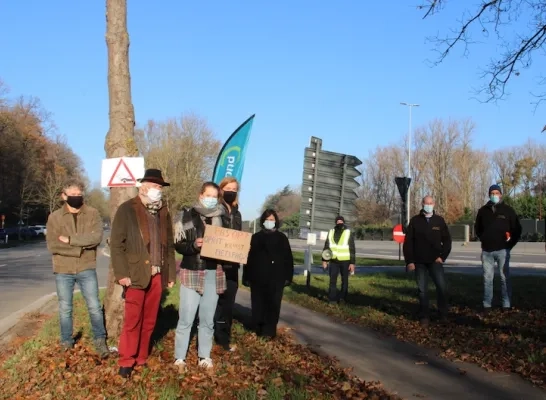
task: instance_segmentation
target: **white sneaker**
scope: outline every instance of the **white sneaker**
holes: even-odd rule
[[[213,362],[211,358],[201,358],[198,365],[202,368],[209,369],[213,368]]]
[[[180,373],[184,372],[186,369],[186,364],[185,360],[179,359],[177,359],[174,363],[174,365],[178,367]]]

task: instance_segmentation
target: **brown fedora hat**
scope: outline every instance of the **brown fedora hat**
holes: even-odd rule
[[[146,169],[144,176],[142,178],[138,179],[138,182],[150,182],[162,185],[163,186],[170,186],[170,183],[165,182],[162,176],[162,174],[161,170],[157,169]]]

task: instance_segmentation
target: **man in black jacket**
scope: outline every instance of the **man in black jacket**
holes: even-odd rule
[[[517,243],[521,237],[522,229],[519,219],[513,208],[503,202],[501,188],[497,185],[492,185],[489,189],[490,201],[478,210],[475,223],[475,233],[481,242],[484,285],[483,307],[485,314],[491,310],[493,295],[493,285],[495,262],[498,266],[501,279],[502,304],[503,310],[509,310],[511,306],[511,287],[509,277],[509,269],[510,251]]]
[[[441,319],[446,319],[448,310],[446,285],[443,264],[451,252],[452,242],[450,233],[445,220],[434,212],[434,199],[430,196],[424,196],[422,203],[423,207],[419,214],[411,218],[407,230],[403,248],[404,256],[408,271],[415,271],[420,304],[419,315],[421,325],[428,326],[429,320],[428,275],[429,273],[436,287],[437,297],[437,304]]]
[[[355,267],[355,246],[354,237],[351,231],[346,227],[344,218],[341,216],[337,216],[335,221],[336,223],[335,228],[330,230],[324,245],[324,250],[331,250],[332,256],[330,260],[322,259],[323,263],[323,268],[326,269],[329,261],[330,267],[329,302],[333,304],[345,301],[348,291],[348,283],[349,273],[354,273]],[[339,273],[341,275],[342,283],[340,292],[337,291],[337,281]]]

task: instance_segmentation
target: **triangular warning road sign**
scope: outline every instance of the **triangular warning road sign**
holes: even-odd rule
[[[136,185],[136,180],[134,176],[122,158],[116,167],[108,184],[108,187],[132,187]]]

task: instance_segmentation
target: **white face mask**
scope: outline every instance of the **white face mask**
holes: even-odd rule
[[[274,221],[269,220],[265,220],[263,226],[264,224],[265,229],[270,230],[274,229],[276,222]]]
[[[158,202],[162,199],[162,191],[158,189],[154,188],[149,188],[147,194],[148,199],[153,203]]]

